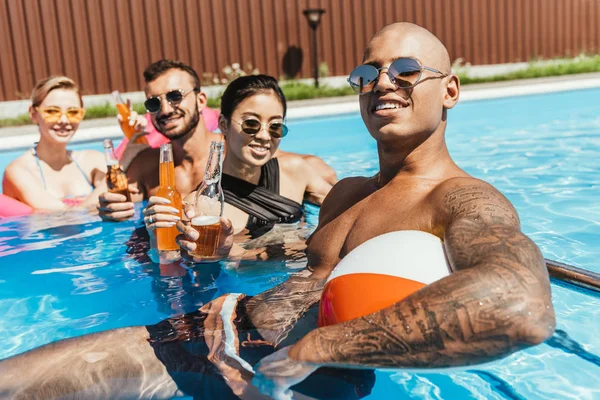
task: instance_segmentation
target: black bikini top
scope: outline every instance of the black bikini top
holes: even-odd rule
[[[262,235],[272,228],[275,223],[290,223],[298,221],[303,215],[302,205],[288,198],[279,195],[279,166],[277,158],[273,158],[261,167],[261,176],[257,185],[223,173],[221,183],[225,198],[225,202],[249,214],[248,221],[246,227],[254,237]]]

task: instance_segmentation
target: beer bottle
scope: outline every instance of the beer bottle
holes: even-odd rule
[[[220,141],[212,141],[210,148],[210,152],[204,175],[204,179],[197,191],[195,199],[195,216],[191,222],[191,226],[199,232],[199,237],[196,242],[197,247],[193,254],[198,256],[207,257],[213,257],[217,255],[218,244],[221,230],[220,218],[223,212],[224,200],[224,196],[221,184],[224,142]]]
[[[106,181],[109,192],[125,195],[127,199],[126,201],[132,201],[128,187],[128,180],[126,174],[122,171],[114,149],[113,143],[111,139],[105,139],[103,143],[106,163],[107,167]]]
[[[179,210],[178,216],[182,218],[182,199],[180,194],[175,187],[175,177],[173,155],[171,143],[161,144],[160,151],[159,178],[159,187],[156,195],[170,200],[170,206]],[[162,227],[156,229],[157,249],[161,251],[179,250],[179,247],[175,239],[179,233],[176,227]]]

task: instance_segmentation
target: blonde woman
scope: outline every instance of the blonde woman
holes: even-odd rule
[[[36,209],[43,210],[60,210],[75,207],[92,207],[97,203],[98,195],[106,191],[105,178],[106,167],[103,154],[93,150],[73,151],[67,150],[67,146],[73,137],[85,113],[79,88],[71,78],[60,76],[54,76],[41,80],[33,89],[29,111],[32,121],[39,126],[40,139],[32,148],[10,163],[5,171],[3,181],[3,193]]]

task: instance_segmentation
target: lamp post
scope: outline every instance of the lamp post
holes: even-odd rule
[[[316,32],[321,20],[322,15],[326,11],[323,9],[307,9],[303,11],[303,13],[307,19],[309,25],[313,32],[313,59],[314,71],[315,87],[318,88],[319,86],[318,77],[319,73],[318,62],[317,39],[317,34]]]

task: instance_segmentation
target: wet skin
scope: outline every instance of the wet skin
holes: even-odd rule
[[[194,92],[193,78],[185,71],[174,69],[166,72],[147,84],[145,89],[146,97],[159,96],[173,90],[182,90],[187,94],[180,103],[171,105],[162,96],[161,109],[152,115],[152,122],[156,129],[171,140],[174,159],[176,188],[184,198],[191,193],[202,181],[210,147],[210,141],[223,141],[223,135],[208,131],[205,126],[201,113],[207,102],[206,95],[202,92]],[[97,207],[102,218],[107,221],[122,221],[134,216],[134,202],[138,202],[156,195],[158,190],[159,148],[148,148],[137,155],[130,165],[126,172],[129,180],[132,202],[126,202],[126,198],[120,194],[106,193],[101,195]],[[283,160],[289,159],[288,164],[297,163],[296,159],[306,160],[307,167],[331,184],[337,181],[334,171],[318,157],[301,155],[279,151],[275,154]]]
[[[492,186],[465,173],[450,159],[444,137],[449,111],[456,103],[460,93],[458,78],[452,75],[441,77],[424,70],[422,80],[414,88],[399,91],[386,74],[381,74],[373,92],[360,97],[361,114],[366,126],[378,145],[380,171],[376,176],[344,179],[336,185],[322,206],[318,228],[309,241],[307,249],[311,274],[301,282],[290,281],[253,299],[258,305],[252,318],[257,326],[277,326],[283,321],[296,320],[312,301],[317,301],[325,278],[343,257],[365,241],[388,232],[400,230],[418,230],[431,233],[443,240],[453,273],[390,307],[370,315],[332,326],[315,329],[289,349],[279,350],[289,355],[282,359],[264,362],[257,370],[263,373],[262,381],[269,380],[285,385],[297,379],[304,363],[333,366],[409,367],[425,368],[467,365],[493,360],[525,347],[543,342],[554,330],[554,314],[551,302],[549,281],[541,253],[535,244],[520,231],[518,215],[509,201]],[[397,57],[415,57],[422,63],[449,74],[447,53],[439,41],[428,32],[412,25],[398,24],[387,27],[372,39],[365,53],[364,63],[386,68]],[[306,286],[313,287],[314,296],[304,296]],[[390,103],[395,106],[380,111],[377,106]]]
[[[2,189],[4,194],[30,205],[33,209],[48,210],[62,210],[70,207],[60,200],[69,197],[78,197],[83,199],[79,207],[94,207],[99,195],[106,190],[105,178],[106,168],[103,154],[95,150],[69,151],[65,148],[76,133],[80,123],[70,122],[64,112],[56,122],[47,122],[39,110],[48,107],[59,107],[63,112],[68,109],[82,107],[81,101],[77,92],[71,89],[53,89],[38,106],[30,108],[30,117],[39,127],[40,138],[35,148],[38,160],[30,150],[9,164],[5,170]],[[83,168],[87,181],[78,167]],[[44,181],[39,169],[43,171]],[[93,186],[90,194],[90,182]]]
[[[326,277],[342,258],[361,243],[387,232],[411,229],[432,233],[442,239],[453,273],[389,307],[370,315],[339,324],[311,330],[294,345],[282,348],[255,367],[259,376],[255,381],[263,391],[282,395],[285,388],[303,379],[318,366],[390,368],[425,368],[469,365],[498,359],[520,349],[540,343],[552,335],[555,324],[548,276],[541,253],[535,244],[521,232],[517,213],[508,200],[492,186],[465,173],[449,157],[444,138],[449,110],[457,103],[460,91],[458,79],[454,76],[424,80],[411,90],[398,90],[383,73],[372,92],[360,97],[361,114],[370,134],[377,140],[380,172],[372,177],[359,177],[342,180],[332,190],[322,205],[318,227],[308,242],[308,270],[271,289],[248,300],[245,307],[249,320],[264,340],[278,347],[292,334],[295,323],[319,300]],[[450,74],[447,53],[439,41],[424,29],[408,24],[394,24],[385,28],[372,39],[366,50],[364,62],[386,67],[397,57],[416,57],[424,64]],[[163,382],[163,387],[174,388],[165,375],[165,368],[148,349],[148,334],[143,327],[97,334],[98,349],[115,348],[118,361],[106,361],[104,368],[122,376],[141,376],[143,367],[155,374],[156,380],[144,384],[152,389],[155,382]],[[58,354],[44,347],[0,364],[0,378],[26,365],[46,364]],[[93,339],[89,337],[50,346],[62,346],[69,351]],[[254,389],[242,382],[235,390],[242,396]],[[395,103],[397,107],[381,111],[376,106],[385,103]],[[122,355],[136,345],[136,358]],[[53,361],[52,373],[59,371],[60,361]],[[73,376],[71,381],[84,382],[84,376]],[[236,368],[241,381],[249,379]],[[62,389],[70,381],[59,380]],[[127,334],[127,341],[118,341]],[[217,301],[213,310],[220,309]]]

